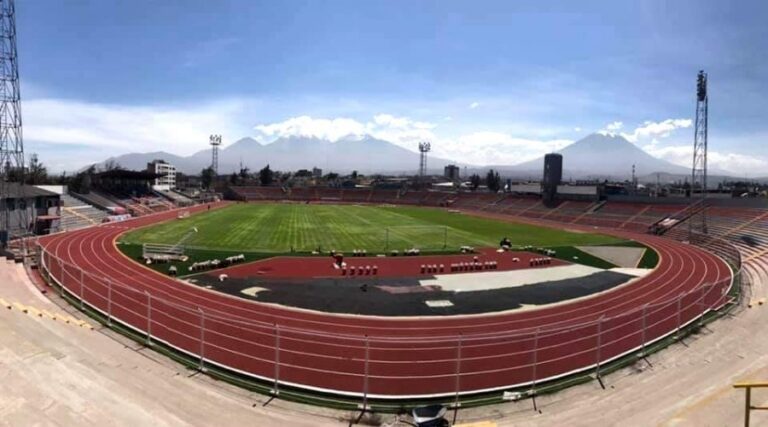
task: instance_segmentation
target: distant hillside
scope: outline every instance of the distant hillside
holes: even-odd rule
[[[264,145],[251,138],[243,138],[219,151],[219,171],[224,174],[238,170],[241,163],[255,171],[268,164],[275,170],[285,170],[310,169],[317,166],[325,171],[346,173],[356,170],[362,173],[384,172],[389,173],[416,173],[419,162],[419,154],[388,142],[370,137],[332,142],[315,138],[297,137],[279,139],[269,144]],[[184,173],[198,173],[211,163],[211,152],[208,148],[185,158],[164,152],[144,153],[133,153],[111,158],[102,163],[112,160],[129,169],[142,169],[153,159],[161,158],[175,165]],[[444,166],[454,162],[430,156],[428,164],[430,172],[441,174]]]
[[[270,144],[262,144],[251,138],[243,138],[221,150],[219,154],[219,169],[221,174],[228,174],[238,170],[241,163],[255,171],[269,163],[274,170],[291,170],[320,168],[327,172],[347,173],[356,170],[363,173],[415,174],[418,168],[419,154],[388,142],[370,137],[332,142],[316,138],[300,137],[279,138]],[[639,180],[654,182],[658,173],[662,181],[683,180],[690,174],[690,169],[652,156],[622,137],[599,134],[592,134],[558,151],[563,155],[564,179],[626,179],[630,177],[633,163]],[[143,169],[152,159],[163,159],[175,165],[184,173],[197,174],[211,163],[211,151],[207,149],[185,157],[163,152],[127,154],[109,159],[128,169]],[[441,174],[445,165],[453,163],[462,167],[462,173],[484,173],[490,168],[497,169],[504,177],[540,179],[543,168],[543,157],[530,161],[514,165],[477,166],[431,157],[428,162],[429,173]],[[710,176],[721,178],[732,174],[718,170],[710,169]]]
[[[632,165],[635,165],[637,175],[644,175],[663,172],[677,174],[690,173],[689,169],[652,156],[619,135],[614,136],[595,133],[571,144],[558,152],[563,155],[564,178],[572,177],[577,178],[600,178],[604,177],[619,178],[631,176]],[[533,172],[541,174],[543,169],[543,157],[513,166],[512,170],[523,174]]]

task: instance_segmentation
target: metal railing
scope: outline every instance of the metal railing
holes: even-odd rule
[[[739,389],[745,389],[745,403],[744,426],[749,427],[750,425],[751,411],[756,410],[768,410],[768,407],[764,406],[753,406],[751,403],[751,394],[752,388],[768,388],[768,382],[746,382],[742,383],[738,383],[733,385],[734,388]]]
[[[362,398],[364,406],[368,399],[452,398],[457,406],[460,395],[522,388],[524,395],[535,396],[545,382],[583,372],[591,373],[599,379],[607,364],[629,355],[645,356],[656,343],[668,337],[682,338],[685,328],[702,323],[707,314],[727,303],[731,279],[704,284],[684,292],[656,290],[654,302],[628,309],[632,301],[601,301],[601,306],[607,314],[595,320],[585,313],[538,326],[525,319],[498,320],[506,330],[488,332],[485,325],[464,328],[462,334],[443,332],[438,328],[412,326],[396,329],[354,327],[346,324],[306,327],[312,324],[255,305],[248,309],[237,308],[231,299],[220,298],[191,289],[170,289],[148,283],[143,287],[124,278],[117,280],[107,274],[93,274],[40,248],[41,268],[63,295],[76,299],[81,309],[89,309],[101,314],[108,326],[120,325],[142,336],[149,346],[161,344],[196,361],[199,368],[216,367],[272,384],[272,393],[280,394],[281,385]],[[633,297],[639,299],[654,289],[637,289]],[[251,313],[263,320],[250,319]]]

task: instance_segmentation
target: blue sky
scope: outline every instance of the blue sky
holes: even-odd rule
[[[716,1],[405,1],[191,1],[34,0],[17,2],[17,21],[27,153],[37,152],[53,170],[73,169],[121,152],[162,150],[185,155],[206,148],[208,133],[222,133],[226,144],[248,135],[267,143],[280,136],[300,134],[336,139],[368,133],[413,149],[420,138],[431,138],[436,155],[477,163],[521,162],[558,148],[597,130],[621,133],[653,154],[684,165],[689,165],[696,71],[706,69],[710,79],[710,162],[716,167],[748,175],[768,175],[768,112],[763,101],[768,95],[768,25],[768,2],[740,1],[738,7]]]

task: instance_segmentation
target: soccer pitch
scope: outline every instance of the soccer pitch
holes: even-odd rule
[[[556,229],[497,221],[449,212],[443,209],[399,206],[322,205],[305,204],[236,204],[225,208],[211,211],[137,230],[124,235],[120,241],[133,244],[150,243],[174,244],[182,242],[186,247],[215,250],[276,253],[338,250],[347,252],[357,249],[364,249],[371,253],[418,248],[424,251],[456,251],[463,245],[479,247],[496,246],[502,237],[507,236],[516,245],[561,246],[616,243],[618,239],[600,234],[576,233]]]

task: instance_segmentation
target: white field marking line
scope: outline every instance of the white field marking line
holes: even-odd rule
[[[698,254],[696,255],[700,257],[700,255]],[[687,256],[690,258],[690,255]],[[317,323],[319,322],[314,322]],[[234,320],[234,319],[233,318],[233,320]],[[369,329],[370,329],[370,328],[369,327]]]

